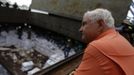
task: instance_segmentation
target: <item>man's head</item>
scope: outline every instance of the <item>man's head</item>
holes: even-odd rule
[[[80,32],[82,32],[82,40],[86,43],[88,43],[94,40],[98,35],[107,30],[110,28],[114,28],[114,20],[111,14],[111,12],[105,9],[99,8],[100,9],[91,10],[93,11],[88,11],[84,14],[81,28],[80,27]]]

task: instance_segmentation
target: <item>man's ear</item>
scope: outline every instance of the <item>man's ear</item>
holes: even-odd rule
[[[105,29],[105,24],[104,20],[101,19],[97,21],[98,25],[98,27],[99,31],[103,31],[104,27]]]
[[[99,25],[100,27],[101,25],[101,27],[105,25],[105,24],[104,20],[101,19],[97,21]]]

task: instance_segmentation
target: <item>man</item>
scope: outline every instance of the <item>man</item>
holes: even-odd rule
[[[84,52],[84,55],[81,63],[74,73],[72,74],[77,75],[134,75],[134,49],[132,45],[123,37],[117,32],[116,32],[114,24],[114,20],[110,12],[106,9],[99,8],[91,11],[88,11],[84,14],[83,19],[82,25],[80,29],[80,32],[82,32],[82,40],[86,43],[88,43],[88,45]]]

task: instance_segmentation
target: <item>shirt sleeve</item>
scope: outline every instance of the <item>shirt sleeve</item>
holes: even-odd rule
[[[74,73],[74,75],[104,75],[101,70],[99,65],[93,55],[90,55],[92,54],[88,52],[93,52],[88,50],[94,50],[95,48],[91,46],[88,46],[88,48],[86,48],[83,56],[81,64],[79,66]]]

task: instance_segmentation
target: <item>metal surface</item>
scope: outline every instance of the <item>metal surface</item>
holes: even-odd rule
[[[67,70],[62,73],[58,72],[60,73],[57,73],[57,75],[63,75],[67,74],[73,70],[77,67],[81,59],[83,53],[79,53],[81,54],[77,54],[67,58],[49,67],[34,74],[35,75],[54,75],[55,71],[54,73],[55,69],[57,72],[60,71],[64,70],[64,69],[68,68],[68,64],[70,66],[68,70]],[[11,75],[28,75],[20,70],[20,65],[16,64],[10,61],[13,61],[9,59],[5,59],[5,56],[4,58],[1,54],[0,57],[0,62],[7,70]],[[61,68],[62,66],[62,70]],[[69,63],[70,62],[72,63]]]

